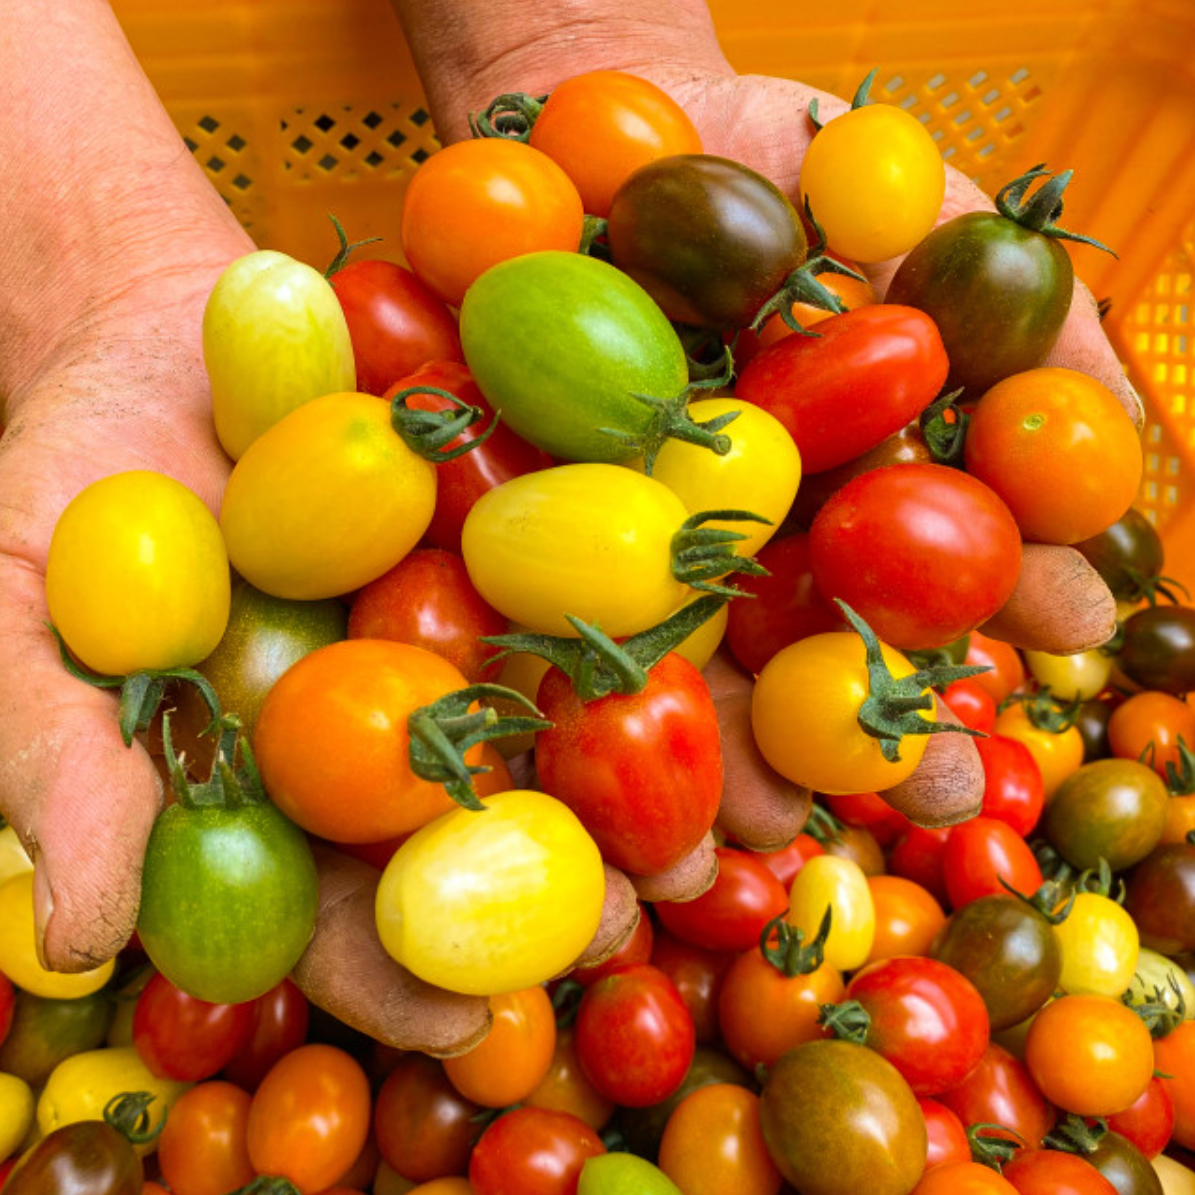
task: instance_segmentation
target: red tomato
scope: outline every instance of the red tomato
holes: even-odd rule
[[[786,890],[791,887],[792,881],[808,859],[825,853],[824,847],[811,834],[801,832],[788,845],[769,852],[757,852],[758,856],[780,881]]]
[[[421,411],[442,411],[453,404],[433,390],[445,391],[469,406],[480,409],[483,414],[443,448],[444,453],[454,451],[467,444],[474,445],[465,452],[437,464],[436,506],[423,538],[426,544],[460,553],[461,528],[472,505],[484,493],[511,478],[551,466],[553,458],[515,433],[503,420],[497,419],[466,365],[455,360],[431,360],[402,376],[383,395],[389,401],[404,392],[407,409]]]
[[[1167,1145],[1174,1129],[1175,1111],[1169,1088],[1161,1075],[1155,1073],[1141,1095],[1126,1108],[1105,1118],[1109,1129],[1120,1134],[1130,1141],[1148,1158],[1156,1157]]]
[[[702,152],[701,137],[687,114],[666,92],[639,76],[615,70],[595,70],[580,73],[558,84],[534,119],[529,138],[529,144],[545,153],[563,168],[579,190],[586,213],[603,218],[608,214],[613,194],[635,169],[665,155]]]
[[[843,600],[870,625],[881,641],[903,650],[918,650],[947,645],[988,620],[1009,600],[1018,575],[1022,538],[1006,506],[989,487],[959,470],[930,462],[884,466],[859,475],[831,496],[816,515],[810,529],[810,565],[816,587],[826,598]]]
[[[721,743],[715,707],[707,685],[698,668],[676,652],[669,652],[647,672],[647,685],[635,694],[613,694],[585,702],[577,694],[569,677],[553,666],[538,685],[537,705],[552,726],[536,733],[535,766],[543,789],[570,807],[595,839],[606,862],[633,873],[650,876],[665,871],[694,850],[713,825],[722,793]]]
[[[806,532],[794,532],[768,542],[756,553],[756,559],[767,571],[767,575],[743,575],[735,578],[735,585],[750,596],[729,603],[725,639],[728,648],[739,663],[753,673],[758,673],[777,651],[800,639],[813,634],[843,629],[846,624],[839,610],[824,598],[814,583],[809,564],[809,538]]]
[[[584,218],[582,202],[574,184],[555,162],[542,152],[516,140],[484,138],[458,142],[434,152],[414,173],[404,195],[400,232],[403,253],[413,270],[444,303],[458,308],[468,287],[485,269],[501,261],[538,250],[576,251],[580,244]]]
[[[985,635],[980,630],[972,630],[968,636],[965,664],[984,667],[990,670],[977,674],[971,679],[985,689],[998,705],[1024,683],[1026,675],[1024,663],[1018,651],[1008,643]]]
[[[348,638],[388,639],[420,647],[438,654],[456,667],[468,683],[496,680],[501,668],[500,662],[488,663],[496,657],[496,649],[480,641],[480,637],[504,634],[510,623],[482,599],[473,586],[460,554],[443,549],[427,548],[414,550],[385,574],[363,587],[354,597],[348,619]]]
[[[593,1128],[572,1114],[543,1108],[524,1106],[510,1110],[491,1122],[481,1134],[469,1160],[468,1177],[473,1195],[574,1195],[581,1169],[587,1159],[605,1153],[605,1146]]]
[[[918,1096],[917,1101],[926,1124],[927,1138],[927,1169],[950,1162],[965,1162],[971,1160],[971,1150],[966,1127],[955,1113],[939,1101],[927,1096]]]
[[[911,880],[927,891],[943,906],[949,903],[944,877],[943,862],[947,843],[951,835],[951,827],[921,827],[912,825],[896,839],[889,853],[889,873]]]
[[[943,854],[943,877],[949,903],[955,910],[982,895],[1006,893],[1007,885],[1025,896],[1036,892],[1043,882],[1043,875],[1031,848],[1008,822],[985,815],[979,815],[951,828]]]
[[[220,1079],[200,1083],[184,1092],[172,1105],[157,1143],[157,1157],[162,1177],[175,1195],[225,1195],[248,1184],[257,1175],[248,1155],[247,1134],[251,1095],[234,1084]]]
[[[910,824],[907,818],[892,807],[877,792],[851,794],[825,794],[820,799],[835,818],[849,826],[854,826],[867,829],[879,845],[885,847],[890,846]]]
[[[1056,1111],[1036,1085],[1024,1063],[1001,1045],[990,1041],[979,1064],[959,1085],[935,1096],[954,1112],[964,1124],[984,1123],[1002,1126],[1008,1133],[992,1130],[993,1136],[1005,1136],[1033,1147],[1039,1146],[1056,1119]]]
[[[253,1033],[255,1014],[254,1001],[235,1004],[210,1003],[192,996],[156,971],[138,994],[132,1021],[133,1045],[151,1072],[158,1077],[191,1082],[211,1078],[247,1045]]]
[[[291,979],[285,977],[280,983],[253,1002],[254,1014],[253,1030],[248,1040],[223,1070],[223,1077],[249,1091],[254,1090],[271,1067],[284,1055],[305,1042],[310,1019],[310,1006],[305,995]]]
[[[998,705],[988,689],[973,677],[965,677],[950,683],[941,694],[943,701],[964,725],[984,733],[990,733],[994,724]]]
[[[381,396],[392,383],[430,360],[463,360],[456,319],[450,310],[412,271],[394,262],[371,259],[353,260],[330,275],[329,281],[339,300],[348,325],[356,368],[357,390]]]
[[[1002,1168],[1002,1174],[1021,1195],[1115,1195],[1117,1188],[1094,1166],[1080,1155],[1052,1149],[1020,1149]]]
[[[1040,818],[1045,799],[1044,788],[1040,767],[1033,755],[1023,742],[1003,735],[993,734],[986,738],[977,738],[975,742],[984,768],[985,781],[982,814],[1007,822],[1021,837],[1028,837]]]
[[[665,973],[651,964],[631,964],[616,970],[583,992],[575,1022],[577,1054],[584,1071],[598,1091],[626,1107],[644,1107],[664,1100],[682,1084],[696,1046],[693,1019],[679,992]]]
[[[651,956],[648,961],[668,976],[680,994],[693,1020],[697,1043],[707,1044],[717,1042],[719,1035],[719,1018],[718,1009],[721,989],[725,976],[737,956],[733,952],[717,951],[675,936],[662,927],[655,932]]]
[[[833,316],[817,324],[818,336],[789,336],[763,350],[743,368],[735,388],[735,396],[756,403],[778,418],[796,441],[805,473],[816,473],[855,458],[916,418],[939,393],[949,368],[942,340],[932,320],[922,312],[901,305],[875,304]]]
[[[740,952],[755,948],[766,925],[788,907],[788,892],[767,865],[750,852],[722,846],[716,849],[718,872],[711,887],[694,900],[656,902],[655,910],[662,924],[674,935],[711,950]]]
[[[286,1177],[305,1195],[314,1195],[335,1183],[355,1163],[370,1133],[371,1100],[368,1076],[358,1062],[343,1049],[315,1042],[290,1051],[268,1072],[252,1097],[247,1128],[247,1143],[250,1160],[259,1174]]]
[[[835,1012],[829,1010],[827,1024],[841,1027],[840,1035],[852,1035],[846,1016],[857,1003],[867,1015],[867,1023],[856,1038],[876,1050],[897,1068],[917,1095],[933,1095],[962,1081],[981,1061],[989,1039],[989,1017],[981,994],[967,978],[946,964],[928,957],[906,956],[880,960],[859,970],[846,986],[845,1003]]]

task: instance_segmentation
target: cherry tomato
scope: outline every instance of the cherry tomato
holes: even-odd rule
[[[827,909],[831,909],[831,926],[825,942],[825,960],[841,971],[851,971],[860,966],[869,954],[875,933],[875,910],[867,878],[857,862],[825,853],[809,860],[794,879],[790,891],[790,907],[785,920],[802,931],[807,941],[811,941],[818,932]]]
[[[1134,506],[1129,508],[1119,519],[1094,536],[1074,545],[1103,578],[1117,600],[1137,602],[1145,595],[1145,585],[1162,574],[1165,554],[1163,540],[1144,511]]]
[[[1023,702],[1015,701],[998,712],[993,733],[1020,741],[1028,748],[1040,770],[1045,798],[1048,802],[1064,779],[1079,768],[1084,759],[1084,741],[1078,729],[1073,723],[1057,730],[1034,724]]]
[[[993,1136],[1006,1136],[1032,1147],[1037,1147],[1056,1120],[1056,1111],[1037,1086],[1025,1064],[1005,1048],[990,1041],[980,1063],[962,1083],[937,1095],[937,1099],[956,1113],[964,1124],[985,1123],[1002,1127],[991,1131]]]
[[[442,301],[458,308],[468,288],[481,273],[498,262],[537,250],[575,251],[580,245],[584,215],[581,199],[569,177],[546,153],[513,140],[484,138],[459,142],[436,151],[412,176],[404,197],[399,233],[403,252],[412,269]],[[445,228],[452,228],[452,236],[442,235]]]
[[[343,1049],[320,1043],[310,1043],[294,1049],[275,1064],[252,1095],[246,1137],[249,1157],[258,1174],[287,1177],[304,1195],[314,1195],[336,1182],[356,1160],[366,1141],[370,1130],[371,1102],[368,1077],[359,1063]]]
[[[896,839],[889,852],[889,869],[892,874],[912,881],[927,891],[941,905],[948,904],[948,899],[943,874],[943,857],[952,827],[922,827],[911,825]]]
[[[1113,1195],[1118,1189],[1082,1156],[1054,1149],[1020,1149],[1002,1168],[1001,1173],[1021,1195]]]
[[[250,1092],[255,1089],[269,1069],[284,1055],[306,1041],[310,1017],[310,1006],[305,995],[291,979],[285,978],[253,1002],[254,1019],[251,1036],[238,1053],[224,1068],[221,1076]]]
[[[979,815],[952,828],[943,855],[943,876],[950,905],[958,909],[981,896],[1004,893],[1008,884],[1014,891],[1027,895],[1036,892],[1043,882],[1041,869],[1029,845],[1009,823],[998,818]]]
[[[157,1157],[162,1176],[176,1195],[224,1195],[249,1183],[257,1175],[248,1155],[247,1136],[251,1095],[233,1083],[222,1080],[210,1080],[196,1085],[181,1095],[172,1108],[157,1143]]]
[[[1185,1020],[1152,1044],[1156,1069],[1162,1076],[1173,1105],[1174,1119],[1171,1142],[1188,1150],[1195,1150],[1195,1020]]]
[[[1126,1108],[1106,1118],[1108,1128],[1127,1138],[1149,1158],[1157,1157],[1170,1141],[1175,1123],[1174,1103],[1165,1079],[1155,1071],[1142,1095]]]
[[[558,1028],[553,1056],[541,1081],[523,1102],[527,1105],[572,1113],[600,1132],[615,1112],[616,1103],[598,1092],[583,1071],[576,1051],[574,1026],[566,1025]]]
[[[1153,768],[1164,780],[1167,775],[1167,764],[1176,768],[1180,765],[1179,741],[1195,749],[1195,710],[1184,700],[1172,694],[1160,691],[1146,690],[1130,695],[1113,710],[1108,719],[1107,734],[1112,754],[1123,759],[1141,760]]]
[[[102,1119],[90,1119],[60,1127],[41,1139],[22,1155],[4,1183],[4,1189],[11,1195],[41,1195],[49,1191],[95,1192],[101,1195],[139,1195],[143,1188],[144,1166],[125,1134]]]
[[[1007,504],[1026,540],[1068,545],[1091,537],[1122,517],[1137,496],[1143,468],[1142,448],[1136,429],[1118,399],[1095,379],[1075,370],[1044,366],[1010,376],[986,391],[973,411],[965,441],[966,471],[990,485]]]
[[[582,1168],[587,1159],[605,1153],[605,1146],[596,1132],[582,1120],[568,1113],[533,1107],[519,1107],[505,1113],[489,1124],[481,1134],[469,1160],[468,1177],[474,1195],[569,1195],[576,1190]]]
[[[696,1044],[693,1018],[671,979],[652,964],[631,964],[615,970],[584,991],[576,1019],[576,1048],[584,1071],[598,1091],[622,1106],[643,1107],[662,1101],[680,1085],[691,1062]]]
[[[1155,605],[1142,608],[1125,618],[1122,625],[1122,636],[1116,662],[1119,668],[1133,683],[1147,689],[1158,690],[1180,696],[1195,688],[1195,609],[1188,606]]]
[[[867,877],[875,909],[876,931],[866,963],[901,955],[927,955],[935,937],[945,924],[946,916],[941,905],[931,892],[909,878],[894,874],[883,874]]]
[[[575,967],[569,974],[568,979],[588,987],[614,967],[624,963],[651,961],[656,933],[653,922],[644,903],[639,901],[639,914],[632,932],[615,952],[599,963]]]
[[[1022,741],[992,732],[988,737],[975,740],[984,771],[985,783],[982,810],[983,815],[1005,821],[1021,837],[1027,838],[1037,825],[1046,801],[1041,772],[1035,757]]]
[[[999,705],[1025,681],[1025,670],[1023,660],[1019,652],[1008,643],[985,635],[980,630],[972,630],[967,637],[964,664],[989,668],[969,679],[986,689]]]
[[[966,677],[951,682],[942,693],[942,698],[945,703],[964,725],[988,734],[992,731],[997,711],[996,701],[988,690],[974,677]]]
[[[1131,917],[1117,901],[1101,893],[1089,891],[1077,892],[1067,916],[1054,927],[1062,952],[1062,971],[1059,982],[1063,991],[1075,994],[1093,994],[1119,998],[1130,988],[1137,967],[1139,954],[1139,933]]]
[[[907,818],[889,805],[879,794],[873,792],[848,794],[824,794],[821,799],[830,813],[847,827],[856,827],[867,830],[878,845],[885,848],[891,845],[910,823]]]
[[[1011,1195],[1017,1189],[999,1173],[983,1164],[967,1160],[947,1162],[927,1171],[912,1189],[912,1195]]]
[[[1186,841],[1159,845],[1131,870],[1126,878],[1125,907],[1137,925],[1142,945],[1165,954],[1174,955],[1195,950],[1195,843]]]
[[[1114,663],[1112,656],[1098,648],[1067,655],[1058,655],[1042,651],[1026,650],[1023,654],[1028,671],[1039,686],[1048,687],[1052,695],[1060,701],[1084,701],[1095,697],[1105,690],[1112,675]]]
[[[797,873],[810,858],[826,853],[821,843],[810,834],[802,832],[797,835],[789,845],[772,851],[757,852],[764,863],[788,890]]]
[[[649,962],[667,975],[679,992],[693,1019],[696,1040],[699,1044],[718,1042],[720,1033],[719,1016],[720,995],[726,974],[737,956],[732,952],[713,950],[672,934],[661,926],[655,933]]]
[[[534,119],[528,142],[558,163],[571,178],[580,193],[586,213],[605,218],[615,191],[635,169],[666,155],[702,152],[700,135],[683,109],[662,89],[637,75],[615,70],[585,71],[557,84]]]
[[[926,1124],[927,1138],[927,1152],[926,1169],[949,1162],[971,1161],[971,1150],[966,1128],[956,1114],[939,1101],[927,1096],[919,1096],[917,1100]]]

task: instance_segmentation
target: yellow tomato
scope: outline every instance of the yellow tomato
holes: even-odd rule
[[[1195,1019],[1195,985],[1185,969],[1169,957],[1147,947],[1140,947],[1138,954],[1137,965],[1123,998],[1134,1006],[1155,1002],[1159,999],[1176,1010],[1181,999],[1186,1020]]]
[[[34,1121],[35,1102],[32,1090],[24,1080],[14,1075],[0,1072],[0,1162],[12,1157],[23,1144]]]
[[[677,645],[674,650],[701,671],[709,664],[724,638],[728,622],[729,612],[729,604],[724,604],[709,618]],[[703,595],[695,590],[686,603],[696,600]]]
[[[560,801],[546,794],[528,790],[511,790],[484,798],[485,810],[473,812],[460,806],[424,825],[401,844],[384,871],[376,895],[376,917],[383,947],[398,962],[430,983],[465,994],[492,995],[538,985],[568,968],[591,941],[599,923],[606,892],[601,852],[574,813]]]
[[[91,970],[69,973],[47,970],[38,959],[34,927],[33,872],[29,871],[14,876],[0,885],[0,971],[17,986],[37,996],[59,999],[70,999],[91,994],[106,984],[115,969],[115,960],[110,960]]]
[[[75,1054],[61,1061],[51,1073],[38,1098],[36,1112],[38,1129],[43,1137],[63,1125],[91,1119],[102,1119],[104,1107],[116,1096],[128,1092],[146,1091],[155,1097],[148,1107],[150,1131],[162,1124],[172,1104],[193,1084],[155,1077],[133,1047],[107,1047]],[[156,1136],[153,1141],[136,1147],[142,1155],[156,1149]]]
[[[854,970],[868,960],[875,934],[875,906],[866,875],[857,863],[845,857],[826,854],[809,859],[794,878],[790,890],[790,906],[785,918],[788,923],[802,930],[806,943],[814,940],[828,908],[831,912],[831,927],[824,946],[824,961],[841,972]]]
[[[1159,1154],[1149,1160],[1160,1182],[1164,1195],[1195,1195],[1195,1171],[1165,1154]]]
[[[1119,997],[1130,985],[1138,964],[1139,936],[1136,924],[1122,906],[1107,896],[1092,892],[1079,892],[1066,918],[1053,928],[1061,949],[1062,967],[1059,985],[1063,991]]]
[[[1078,728],[1073,725],[1064,730],[1056,732],[1037,727],[1031,722],[1023,704],[1016,702],[999,711],[994,726],[994,733],[1019,740],[1027,747],[1041,770],[1044,794],[1047,801],[1064,779],[1079,768],[1083,762],[1084,744]]]
[[[0,828],[0,885],[12,876],[32,871],[34,866],[23,846],[14,827],[8,824]]]
[[[229,614],[231,585],[226,551],[214,516],[198,496],[175,479],[148,470],[131,470],[100,479],[83,488],[64,509],[52,533],[46,569],[46,591],[51,621],[83,664],[98,672],[111,675],[195,665],[213,650],[224,633]]]
[[[313,399],[291,412],[255,440],[234,468],[225,491],[220,520],[232,565],[251,585],[275,597],[301,600],[322,599],[346,594],[387,572],[417,544],[431,520],[436,496],[436,467],[409,448],[391,426],[389,405],[374,396],[343,391]]]
[[[1096,697],[1108,684],[1113,670],[1113,658],[1098,648],[1069,655],[1056,655],[1042,651],[1026,650],[1022,653],[1029,671],[1039,684],[1048,686],[1052,695],[1062,701],[1085,700]]]

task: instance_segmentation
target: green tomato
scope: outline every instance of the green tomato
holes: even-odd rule
[[[565,461],[623,462],[639,454],[633,440],[648,434],[653,418],[652,408],[637,395],[669,402],[685,392],[689,378],[685,351],[672,325],[644,290],[626,274],[597,259],[562,251],[539,251],[505,261],[484,272],[467,291],[461,308],[460,331],[465,359],[485,397],[518,435]]]
[[[313,932],[317,907],[317,875],[307,836],[266,800],[230,806],[175,803],[160,814],[150,834],[144,865],[138,930],[141,942],[154,965],[174,984],[196,998],[215,1003],[239,1003],[260,997],[283,979],[301,956]]]
[[[17,1076],[35,1088],[41,1086],[57,1064],[74,1053],[97,1048],[105,1043],[115,1014],[113,996],[105,989],[83,996],[66,999],[44,997],[19,989],[16,991],[12,1025],[0,1048],[0,1072]]]
[[[195,493],[171,477],[149,470],[132,470],[101,478],[82,489],[64,509],[52,533],[46,569],[46,592],[51,620],[81,663],[97,672],[118,676],[140,671],[191,666],[213,651],[224,631],[228,618],[230,583],[227,554],[215,517]]]
[[[582,1168],[577,1188],[577,1195],[682,1195],[681,1191],[664,1172],[647,1160],[626,1152],[612,1152],[587,1158]]]
[[[603,864],[596,844],[570,809],[552,796],[529,790],[511,790],[486,797],[481,812],[458,807],[425,824],[402,843],[386,867],[376,893],[376,914],[381,943],[394,959],[416,975],[447,990],[478,995],[493,995],[539,984],[568,969],[592,939],[600,920],[605,892]]]
[[[236,461],[259,435],[300,404],[326,393],[356,390],[356,374],[349,329],[336,292],[319,271],[278,251],[256,250],[232,262],[220,276],[206,304],[202,328],[204,358],[211,386],[214,423],[221,443],[228,455]]]

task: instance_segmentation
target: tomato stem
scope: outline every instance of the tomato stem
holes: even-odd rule
[[[329,217],[333,224],[339,240],[339,250],[324,272],[325,279],[329,279],[346,265],[349,257],[354,250],[368,244],[378,242],[384,238],[378,236],[370,237],[363,240],[350,243],[341,223],[335,215],[329,213]]]
[[[152,1093],[144,1091],[120,1093],[112,1097],[104,1107],[102,1117],[105,1122],[118,1131],[133,1145],[147,1144],[156,1139],[165,1125],[164,1117],[157,1126],[151,1127],[148,1107],[157,1097]]]
[[[770,520],[751,512],[736,510],[701,511],[686,520],[671,539],[672,574],[679,581],[693,588],[728,597],[738,597],[742,591],[732,586],[712,583],[717,579],[737,571],[756,576],[767,576],[769,571],[752,557],[740,557],[733,551],[732,544],[746,538],[745,534],[725,528],[705,527],[700,524],[709,521],[751,521],[771,525]]]
[[[760,933],[760,950],[764,958],[783,975],[790,978],[810,974],[817,970],[824,962],[824,949],[832,924],[832,905],[827,904],[821,923],[813,940],[805,945],[803,931],[786,920],[788,909],[770,920]]]
[[[1074,172],[1069,170],[1052,177],[1043,163],[1035,166],[1000,189],[994,199],[999,214],[1023,227],[1048,237],[1087,244],[1116,256],[1115,252],[1094,238],[1071,232],[1060,227],[1055,221],[1060,218],[1063,210],[1062,195]],[[1024,198],[1032,183],[1041,178],[1049,178],[1027,203]]]
[[[391,426],[412,451],[435,464],[453,460],[482,445],[496,429],[498,422],[496,415],[482,434],[451,449],[445,448],[465,430],[484,416],[483,410],[465,402],[448,390],[433,386],[412,386],[397,392],[391,401]],[[416,394],[437,396],[451,403],[449,407],[434,411],[411,409],[406,405],[409,397]]]
[[[491,101],[481,113],[470,113],[468,117],[469,127],[474,138],[498,138],[527,142],[534,124],[548,98],[548,94],[533,96],[523,93],[504,93]]]

